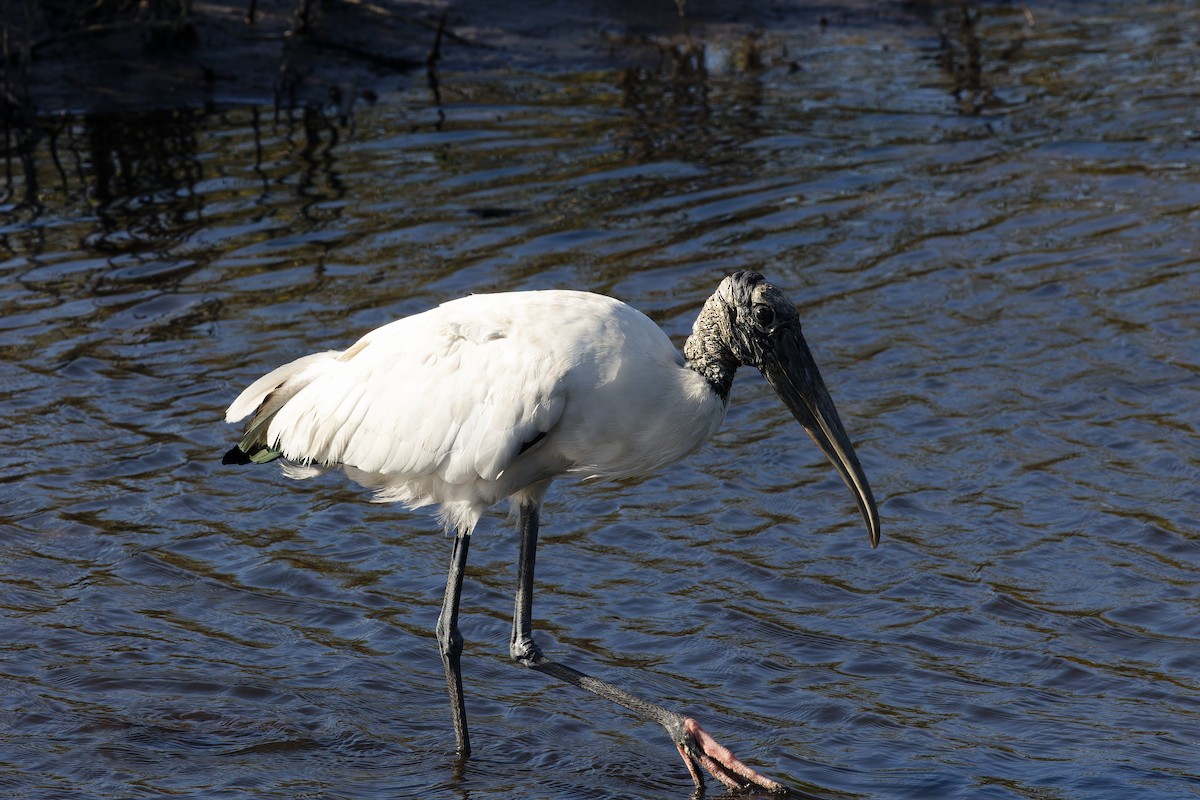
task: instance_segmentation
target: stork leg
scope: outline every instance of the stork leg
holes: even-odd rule
[[[520,534],[520,545],[515,603],[512,634],[510,638],[510,657],[522,664],[528,666],[544,657],[532,637],[532,597],[540,508],[538,504],[523,504],[520,508],[519,524]]]
[[[532,598],[540,508],[540,503],[523,503],[520,507],[520,549],[517,586],[510,654],[513,659],[524,666],[588,691],[626,708],[645,720],[661,724],[674,742],[698,790],[704,790],[704,781],[701,766],[732,791],[757,788],[780,794],[789,793],[785,786],[760,774],[742,762],[701,728],[695,720],[642,699],[611,684],[592,677],[564,664],[545,658],[532,636]]]
[[[463,638],[458,626],[459,604],[471,534],[460,531],[456,535],[443,603],[436,627],[436,634],[445,670],[450,700],[458,754],[465,759],[470,753],[470,747],[462,682],[460,660],[463,647]]]

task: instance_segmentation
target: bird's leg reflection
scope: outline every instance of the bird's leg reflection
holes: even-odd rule
[[[755,788],[786,795],[789,791],[781,784],[763,776],[742,762],[711,736],[694,720],[638,697],[607,682],[594,678],[566,665],[546,658],[533,640],[531,619],[535,558],[539,519],[539,504],[521,503],[519,525],[521,536],[517,587],[510,654],[513,659],[522,665],[590,692],[626,708],[645,720],[661,724],[672,738],[699,792],[703,791],[704,781],[700,766],[731,790],[738,791]]]

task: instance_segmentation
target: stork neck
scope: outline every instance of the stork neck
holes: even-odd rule
[[[684,347],[685,364],[703,377],[722,402],[728,402],[734,376],[739,363],[724,340],[722,321],[716,308],[710,308],[711,298],[693,327],[693,331],[686,341]]]

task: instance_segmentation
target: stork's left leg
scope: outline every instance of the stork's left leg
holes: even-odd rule
[[[591,677],[570,667],[544,657],[532,636],[532,596],[540,503],[531,502],[520,505],[520,550],[517,588],[512,635],[510,639],[510,655],[518,663],[598,695],[630,710],[642,718],[662,725],[672,738],[697,788],[702,790],[704,783],[699,767],[704,768],[732,791],[756,788],[787,795],[788,790],[781,784],[763,776],[742,762],[701,728],[695,720],[646,701],[611,684]]]

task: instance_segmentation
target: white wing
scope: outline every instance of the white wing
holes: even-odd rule
[[[300,359],[255,382],[228,410],[232,420],[256,407],[269,411],[273,395],[282,399],[263,435],[263,443],[300,464],[343,465],[367,476],[367,484],[381,490],[425,477],[450,485],[497,480],[524,446],[552,429],[563,412],[568,359],[556,356],[556,344],[537,340],[555,333],[546,326],[547,302],[581,293],[551,292],[471,296],[373,330],[346,351],[317,354]],[[424,502],[451,500],[443,490]],[[401,494],[387,499],[414,500]]]
[[[552,428],[563,410],[560,376],[550,359],[536,357],[539,350],[523,347],[520,321],[509,314],[488,314],[484,304],[455,303],[381,327],[332,361],[321,364],[323,373],[287,403],[271,423],[267,438],[279,440],[285,455],[292,460],[348,465],[362,472],[383,474],[397,478],[436,475],[449,484],[496,479],[517,455],[522,445]],[[473,313],[463,305],[483,306]]]

